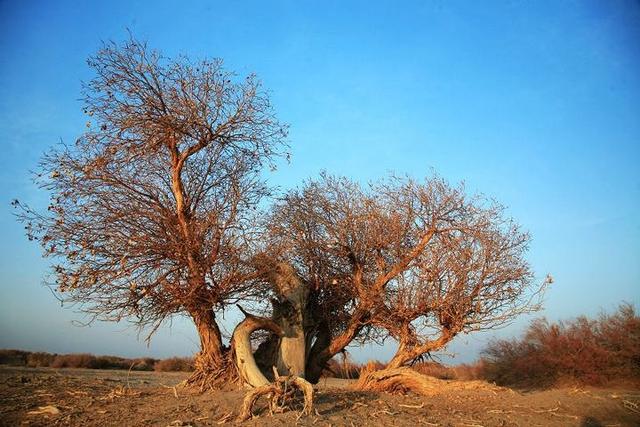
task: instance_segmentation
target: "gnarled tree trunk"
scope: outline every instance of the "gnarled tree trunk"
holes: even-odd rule
[[[203,364],[214,366],[220,363],[223,357],[223,348],[220,330],[215,319],[215,316],[212,310],[203,310],[205,311],[194,312],[192,315],[200,340],[201,349],[197,357]]]
[[[197,330],[200,341],[200,351],[196,356],[194,361],[195,369],[188,382],[199,386],[203,389],[207,387],[212,387],[235,379],[234,370],[229,370],[229,350],[223,346],[221,333],[214,314],[213,310],[210,310],[192,311],[191,315]]]
[[[231,346],[235,355],[235,364],[238,372],[243,383],[253,387],[259,387],[264,386],[270,383],[265,374],[260,369],[255,359],[251,345],[251,341],[250,337],[253,332],[262,329],[271,331],[276,336],[281,336],[283,331],[273,320],[255,316],[245,313],[247,317],[234,329]]]
[[[308,289],[300,279],[291,265],[279,263],[274,266],[270,277],[274,290],[277,294],[277,298],[272,300],[273,312],[271,321],[277,328],[279,332],[275,333],[275,327],[259,327],[255,329],[268,329],[273,333],[266,341],[262,343],[253,355],[256,364],[261,370],[266,379],[273,379],[272,367],[276,367],[278,374],[284,376],[293,376],[304,378],[307,353],[305,327],[307,320]],[[238,333],[245,331],[236,329]],[[236,340],[234,331],[234,341]]]
[[[305,377],[306,344],[304,328],[308,291],[290,266],[285,266],[285,274],[279,276],[283,279],[279,284],[280,300],[274,302],[273,320],[281,327],[283,331],[278,348],[276,363],[276,367],[280,375],[294,375],[301,378]]]

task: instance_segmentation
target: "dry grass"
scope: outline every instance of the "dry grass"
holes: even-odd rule
[[[63,354],[54,354],[43,352],[32,352],[8,349],[9,350],[0,350],[0,364],[36,368],[44,367],[61,368],[109,369],[117,369],[141,371],[193,371],[193,360],[189,358],[174,358],[159,360],[151,358],[142,358],[132,359],[113,356],[98,356],[87,353]]]

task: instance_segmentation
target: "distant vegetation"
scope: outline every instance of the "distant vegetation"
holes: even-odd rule
[[[582,316],[567,322],[551,323],[544,319],[537,320],[531,324],[522,338],[518,339],[492,341],[483,352],[483,377],[500,385],[535,388],[552,386],[562,384],[603,385],[614,382],[627,382],[640,383],[640,319],[631,304],[622,304],[614,314],[602,314],[595,320]]]
[[[141,358],[131,359],[114,356],[98,356],[86,353],[78,354],[54,354],[43,352],[32,352],[20,350],[0,350],[0,364],[30,367],[75,368],[100,369],[120,369],[142,371],[193,371],[193,360],[189,358],[175,358],[165,359]]]

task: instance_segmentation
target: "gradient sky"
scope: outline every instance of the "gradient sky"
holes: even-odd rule
[[[184,53],[192,57],[219,57],[240,75],[256,72],[270,91],[280,119],[291,124],[292,164],[282,167],[270,180],[286,189],[325,170],[367,181],[394,171],[422,177],[436,171],[452,182],[465,181],[470,189],[497,198],[534,238],[528,256],[540,281],[549,272],[556,280],[546,297],[544,315],[553,320],[613,310],[623,299],[640,307],[640,3],[632,1],[358,2],[207,2],[116,1],[90,2],[0,0],[0,257],[0,348],[142,356],[188,355],[198,350],[197,336],[189,323],[179,318],[157,335],[148,347],[127,324],[101,324],[88,328],[73,325],[83,317],[71,308],[63,308],[41,283],[47,265],[36,244],[27,241],[8,204],[13,198],[39,205],[47,198],[32,185],[29,173],[45,150],[59,140],[74,141],[85,124],[79,100],[80,82],[92,78],[85,59],[99,47],[101,40],[124,40],[128,30],[168,56]],[[457,354],[457,361],[471,361],[491,334],[462,336],[448,350]],[[392,347],[352,350],[356,360],[388,358]],[[495,335],[510,336],[520,333],[529,319],[522,319]]]

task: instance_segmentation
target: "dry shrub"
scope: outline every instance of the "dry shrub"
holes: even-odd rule
[[[96,361],[96,357],[90,354],[83,353],[85,354],[77,354],[57,355],[54,359],[50,366],[54,368],[95,368],[99,365]]]
[[[68,368],[109,369],[115,369],[143,371],[153,371],[158,360],[151,358],[141,358],[131,359],[114,356],[96,356],[88,353],[59,355],[45,352],[31,352],[19,350],[0,350],[0,364],[7,364],[16,366],[39,367]],[[185,363],[173,363],[177,368],[173,370],[191,370],[183,368]]]
[[[613,315],[602,314],[596,321],[582,316],[568,322],[550,323],[544,319],[534,321],[529,327],[522,339],[492,341],[482,353],[484,362],[483,373],[486,379],[501,385],[531,388],[548,387],[562,383],[571,383],[587,385],[602,385],[614,381],[623,380],[635,382],[640,381],[640,320],[631,304],[622,304]]]
[[[480,380],[484,379],[484,362],[481,360],[471,364],[462,364],[455,366],[451,368],[454,374],[454,378],[458,380],[469,381]]]
[[[174,358],[165,359],[157,361],[154,366],[154,370],[159,372],[178,371],[190,372],[194,370],[194,362],[192,358],[186,358],[172,357]]]
[[[35,352],[27,354],[26,366],[35,368],[40,367],[50,367],[57,355],[44,352]]]
[[[447,366],[437,362],[430,361],[417,363],[412,366],[412,369],[422,374],[444,380],[461,380],[465,381],[482,379],[483,370],[481,361],[471,364],[462,364],[454,366]]]
[[[12,349],[5,349],[0,351],[0,364],[10,365],[15,366],[25,366],[27,362],[27,357],[29,353],[25,351]]]
[[[56,368],[77,368],[100,369],[112,369],[146,371],[154,370],[153,369],[157,361],[151,358],[129,359],[113,356],[95,356],[91,354],[69,354],[67,355],[57,355],[53,360],[49,366]]]
[[[422,363],[417,363],[412,366],[412,369],[422,374],[440,379],[447,380],[456,379],[457,377],[455,372],[453,368],[449,367],[437,362],[420,362]]]
[[[151,358],[139,358],[141,359],[136,359],[132,362],[133,366],[132,370],[145,371],[153,371],[158,360]]]

